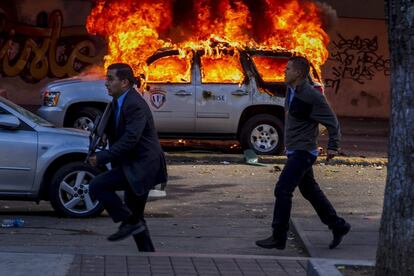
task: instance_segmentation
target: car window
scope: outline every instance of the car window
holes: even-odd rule
[[[259,56],[252,56],[253,62],[260,76],[264,82],[284,82],[284,72],[289,59],[284,57]]]
[[[155,61],[148,66],[147,71],[147,82],[152,83],[191,83],[191,56],[181,57],[176,55],[174,56],[168,56],[160,58]]]
[[[201,73],[202,83],[223,83],[240,84],[244,79],[244,74],[242,66],[240,59],[238,55],[224,55],[220,57],[212,56],[201,56]]]
[[[0,98],[0,102],[1,102],[11,108],[17,112],[30,120],[35,123],[42,126],[47,127],[54,127],[54,125],[40,117],[25,109],[3,98]]]

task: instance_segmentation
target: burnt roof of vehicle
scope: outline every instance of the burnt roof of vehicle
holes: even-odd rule
[[[284,57],[288,58],[294,55],[290,52],[282,50],[273,50],[251,49],[243,49],[237,48],[238,52],[243,52],[249,54],[249,55],[264,56],[274,57],[275,56],[280,57]],[[179,50],[176,48],[162,48],[158,50],[146,60],[146,64],[150,64],[156,60],[163,57],[175,55],[179,55]],[[229,48],[219,48],[217,51],[227,53],[225,52],[232,53],[236,48],[231,47],[227,47]],[[204,49],[200,49],[198,50],[193,50],[196,52],[200,54],[202,54],[206,51]]]
[[[288,58],[293,56],[293,54],[287,51],[275,50],[262,50],[250,49],[246,49],[248,50],[244,50],[250,55],[261,56],[269,56],[273,57],[276,56],[280,57],[284,57]]]
[[[277,57],[284,57],[288,58],[293,56],[294,54],[285,50],[274,50],[258,49],[249,48],[245,49],[238,49],[242,54],[245,53],[249,56],[256,56]],[[152,63],[158,59],[163,57],[175,55],[179,55],[179,50],[176,48],[161,48],[158,50],[146,60],[148,65]],[[219,49],[220,52],[228,52],[230,53],[236,49],[232,47],[224,48]],[[315,78],[319,81],[321,81],[319,76],[316,71],[313,65],[311,63],[312,72]],[[198,50],[194,50],[199,54],[201,54],[205,51],[202,49]]]
[[[174,48],[163,48],[159,49],[146,60],[146,62],[148,65],[158,59],[166,56],[179,55],[179,50]]]

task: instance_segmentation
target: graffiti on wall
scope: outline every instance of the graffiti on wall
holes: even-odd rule
[[[330,87],[337,94],[344,80],[350,80],[360,84],[364,84],[368,81],[372,80],[376,74],[382,74],[385,76],[390,76],[390,60],[378,53],[379,48],[377,37],[369,38],[363,38],[356,36],[350,39],[346,38],[340,34],[338,34],[339,39],[337,41],[333,41],[333,50],[331,51],[329,60],[333,63],[331,70],[332,77],[325,80],[326,87]]]
[[[38,24],[33,26],[7,21],[5,15],[0,14],[0,75],[8,77],[14,77],[19,76],[24,80],[31,83],[36,82],[46,77],[54,77],[58,78],[69,77],[79,74],[83,69],[92,64],[96,64],[102,61],[103,52],[96,49],[104,49],[100,44],[99,39],[90,37],[87,33],[84,26],[66,27],[62,26],[63,19],[62,12],[57,10],[49,14],[39,14],[38,19]]]

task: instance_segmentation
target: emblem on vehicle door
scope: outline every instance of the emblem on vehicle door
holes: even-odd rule
[[[151,92],[150,101],[153,107],[154,107],[157,109],[161,108],[164,105],[166,101],[166,93],[162,91],[158,90]]]

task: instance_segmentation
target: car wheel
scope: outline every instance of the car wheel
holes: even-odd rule
[[[80,129],[90,131],[93,129],[95,120],[97,117],[102,115],[102,111],[96,108],[90,107],[82,107],[77,110],[74,114],[68,125],[71,127]]]
[[[49,195],[52,206],[58,215],[77,218],[90,217],[99,215],[103,210],[103,206],[99,202],[99,201],[90,196],[89,189],[89,184],[93,178],[102,171],[81,162],[73,162],[61,167],[55,174],[49,187]]]
[[[255,115],[255,116],[251,118],[243,125],[240,136],[240,141],[243,149],[253,149],[257,154],[268,155],[274,155],[281,154],[283,150],[283,123],[276,117],[272,115],[266,114]]]

